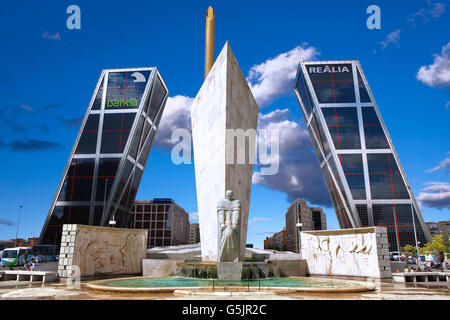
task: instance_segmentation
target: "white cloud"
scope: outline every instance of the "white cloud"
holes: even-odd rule
[[[428,22],[431,18],[438,18],[444,14],[446,10],[446,5],[448,5],[444,2],[438,2],[434,3],[430,1],[432,0],[427,0],[427,7],[423,8],[422,8],[413,14],[407,21],[408,22],[415,24],[419,18],[424,22]]]
[[[169,149],[173,146],[171,139],[172,132],[176,129],[182,128],[191,131],[191,123],[190,112],[191,106],[194,100],[193,98],[185,96],[178,95],[176,96],[168,98],[165,108],[157,133],[155,137],[155,144],[164,148]]]
[[[431,207],[441,209],[447,208],[450,209],[450,184],[446,182],[430,182],[425,184],[426,186],[419,194],[417,198],[421,206]]]
[[[259,120],[259,129],[278,129],[280,132],[280,147],[279,162],[280,164],[278,173],[274,175],[262,175],[258,172],[253,173],[253,184],[265,186],[271,189],[280,191],[286,194],[288,202],[300,197],[318,205],[330,206],[330,200],[323,180],[321,171],[316,157],[313,150],[309,136],[305,128],[294,121],[288,120],[289,109],[281,109],[264,115],[260,113]]]
[[[384,41],[377,42],[381,45],[382,49],[383,50],[387,48],[390,44],[395,44],[398,48],[399,46],[400,35],[401,29],[398,29],[392,32],[387,35]]]
[[[274,58],[269,59],[262,63],[252,66],[247,77],[248,82],[257,103],[259,107],[263,107],[269,104],[281,96],[289,92],[293,92],[293,81],[296,75],[298,66],[300,61],[311,60],[317,57],[319,54],[318,50],[314,47],[307,47],[305,43],[301,46],[298,46],[288,52],[282,53]]]
[[[418,80],[429,86],[433,87],[437,87],[444,86],[450,87],[450,42],[443,46],[442,49],[441,55],[435,54],[433,64],[426,66],[422,66],[419,70],[416,76]]]
[[[199,220],[199,216],[198,212],[193,212],[189,214],[189,220],[192,221],[197,221]]]
[[[21,105],[20,108],[28,112],[33,113],[35,112],[34,108],[30,107],[32,106],[25,105]]]
[[[263,217],[259,217],[251,219],[247,222],[250,223],[248,224],[258,222],[262,222],[270,220],[269,218]]]
[[[40,36],[44,39],[48,39],[51,40],[60,41],[62,40],[59,32],[58,32],[53,35],[52,35],[48,33],[50,32],[46,31]]]
[[[445,168],[446,172],[450,172],[450,158],[447,158],[442,161],[441,161],[439,165],[434,168],[427,170],[427,172],[434,172]],[[450,152],[449,153],[450,155]]]

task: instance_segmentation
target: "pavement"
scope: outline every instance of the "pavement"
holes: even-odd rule
[[[42,284],[38,283],[7,281],[0,281],[0,300],[22,299],[57,300],[172,300],[233,300],[237,297],[199,296],[178,296],[172,293],[118,293],[97,291],[86,287],[87,281],[82,281],[79,285],[71,284],[69,285],[63,282],[49,283]],[[388,283],[380,283],[375,291],[356,293],[297,293],[239,296],[239,300],[340,300],[450,300],[450,291],[446,288],[426,288],[410,284]]]
[[[42,263],[35,263],[35,271],[46,271],[57,272],[58,268],[58,262],[56,261],[50,261],[52,262]],[[5,270],[12,270],[8,267],[6,267],[0,266],[0,271]],[[15,270],[22,270],[22,267],[16,267],[12,269]]]

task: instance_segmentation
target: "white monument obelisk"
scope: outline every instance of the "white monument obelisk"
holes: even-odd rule
[[[232,190],[234,199],[239,200],[241,204],[240,227],[240,261],[244,261],[247,233],[250,195],[252,182],[253,160],[255,153],[255,143],[258,115],[258,107],[233,53],[227,41],[211,69],[207,73],[208,63],[205,64],[205,80],[191,107],[191,114],[195,170],[202,257],[202,261],[217,261],[218,241],[217,201],[223,199],[227,190]],[[215,39],[211,32],[211,18],[214,18],[214,11],[209,7],[207,17],[206,50],[206,59],[211,58],[211,40]],[[238,135],[249,132],[250,136],[244,139],[245,144],[239,143],[240,138],[234,139],[233,132]],[[239,157],[239,152],[245,152],[245,162]],[[212,29],[215,21],[212,20]]]

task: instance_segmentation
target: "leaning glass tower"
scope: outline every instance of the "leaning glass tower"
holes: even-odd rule
[[[370,88],[358,61],[322,61],[318,62],[300,62],[295,85],[295,90],[309,134],[317,156],[329,194],[341,228],[354,228],[370,226],[382,226],[387,227],[390,251],[400,251],[404,245],[429,242],[431,238],[409,184]]]
[[[105,226],[112,220],[116,222],[116,227],[126,227],[132,207],[147,160],[168,96],[168,90],[157,68],[138,68],[134,69],[124,69],[104,70],[101,75],[85,116],[60,182],[40,236],[40,244],[60,244],[62,224],[77,224]]]

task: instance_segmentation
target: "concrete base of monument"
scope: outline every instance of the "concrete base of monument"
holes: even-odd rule
[[[147,250],[147,258],[142,261],[143,276],[163,277],[166,276],[179,276],[208,279],[218,279],[218,267],[216,262],[205,262],[201,261],[200,244],[186,245],[154,248]],[[305,260],[300,259],[300,255],[290,252],[282,252],[278,251],[253,248],[247,248],[245,256],[246,260],[242,263],[241,276],[239,279],[253,279],[273,277],[303,276],[307,276],[308,270]],[[230,264],[228,268],[241,268]],[[238,270],[232,272],[237,275],[232,279],[237,279]]]
[[[220,281],[239,281],[242,279],[243,267],[243,262],[218,262],[217,265],[217,279]]]

